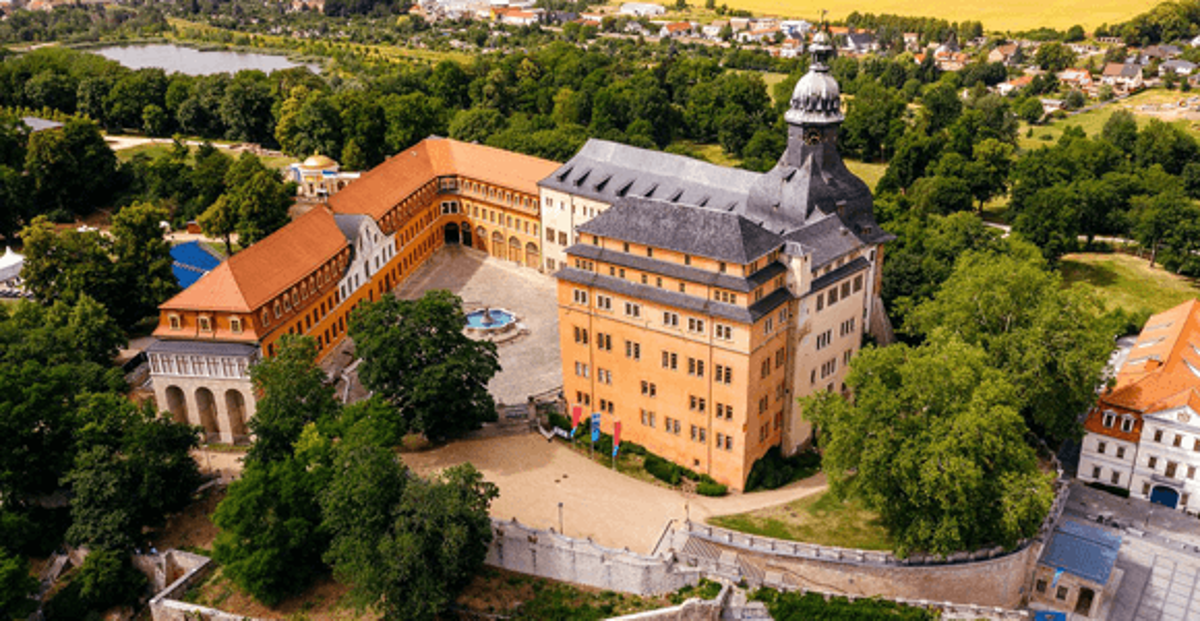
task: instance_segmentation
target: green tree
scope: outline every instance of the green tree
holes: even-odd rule
[[[284,335],[278,342],[278,353],[255,364],[250,370],[252,383],[259,396],[255,415],[248,424],[257,439],[245,459],[247,463],[256,462],[267,463],[284,460],[290,456],[304,426],[309,423],[325,423],[338,415],[338,404],[334,397],[333,387],[325,384],[325,374],[316,363],[318,349],[315,339],[309,336]]]
[[[485,142],[492,135],[504,129],[507,125],[507,119],[499,111],[489,108],[474,108],[457,111],[449,125],[449,134],[451,138],[467,142]]]
[[[350,435],[338,449],[333,476],[321,501],[325,527],[333,538],[325,559],[333,565],[336,576],[353,584],[352,596],[361,604],[378,608],[388,620],[433,618],[445,609],[481,567],[492,537],[488,509],[499,490],[468,463],[451,467],[430,481],[410,476],[391,450]]]
[[[1059,42],[1048,42],[1039,46],[1035,54],[1035,62],[1041,69],[1055,73],[1073,66],[1076,60],[1076,55],[1069,47]]]
[[[1025,441],[1026,428],[1018,411],[1016,390],[1004,373],[988,365],[986,352],[950,337],[915,349],[903,344],[863,350],[853,361],[847,381],[856,396],[853,403],[834,393],[823,392],[801,400],[806,416],[822,430],[823,466],[835,494],[860,497],[879,514],[901,556],[917,551],[945,554],[992,545],[1014,546],[1019,540],[1034,535],[1051,502],[1050,476],[1039,472],[1036,454]]]
[[[31,598],[38,593],[38,580],[30,575],[29,562],[22,556],[9,554],[4,548],[0,548],[0,612],[0,619],[15,621],[25,619],[37,609],[37,601]]]
[[[398,410],[411,431],[420,432],[437,441],[457,436],[496,418],[494,401],[486,386],[500,368],[495,344],[472,340],[463,333],[465,318],[459,298],[446,290],[433,290],[414,302],[390,296],[363,306],[352,315],[350,335],[362,360],[359,373],[364,385],[386,399]]]
[[[877,161],[886,159],[904,130],[904,116],[906,105],[896,90],[887,88],[878,84],[874,81],[867,81],[859,90],[848,106],[845,121],[841,130],[842,142],[846,151],[869,161]]]
[[[116,318],[124,325],[131,325],[144,318],[157,314],[157,307],[179,290],[172,269],[173,260],[170,254],[170,244],[165,238],[165,231],[161,224],[169,219],[169,213],[165,208],[143,203],[135,203],[121,209],[113,218],[111,232],[113,239],[111,252],[115,255],[115,269],[117,278],[122,284],[122,295],[126,300],[121,309],[122,315]]]
[[[1151,268],[1155,263],[1162,245],[1172,232],[1186,229],[1186,224],[1194,221],[1198,216],[1198,209],[1195,202],[1189,198],[1178,188],[1169,188],[1155,195],[1135,197],[1132,202],[1133,208],[1130,216],[1133,223],[1132,230],[1135,239],[1144,247],[1151,250],[1150,262]]]
[[[221,195],[198,217],[197,222],[206,236],[223,239],[227,256],[233,254],[231,235],[237,231],[238,215],[225,195]]]
[[[1103,139],[1111,143],[1125,153],[1131,155],[1133,154],[1137,143],[1138,133],[1137,121],[1131,111],[1121,109],[1113,112],[1103,126],[1102,135]]]
[[[34,213],[54,213],[56,218],[64,219],[77,214],[87,214],[107,200],[116,168],[116,156],[104,141],[94,121],[73,117],[60,129],[38,132],[30,136],[25,166],[31,184]]]
[[[228,251],[228,227],[230,216],[234,219],[233,231],[239,235],[239,245],[246,247],[266,237],[289,222],[288,210],[294,201],[295,187],[292,183],[285,183],[277,172],[265,166],[260,159],[250,153],[243,153],[229,168],[225,176],[226,191],[221,195],[225,203],[218,206],[216,202],[209,209],[218,208],[207,218],[213,233],[226,238]]]
[[[81,398],[75,435],[79,452],[71,471],[63,479],[72,489],[71,511],[72,521],[66,537],[73,544],[113,550],[126,550],[140,540],[143,527],[161,525],[166,513],[185,507],[200,479],[198,468],[189,452],[198,445],[196,430],[190,426],[159,417],[148,404],[139,408],[120,394],[104,393]]]
[[[956,87],[946,82],[937,82],[929,87],[921,98],[921,102],[929,119],[929,131],[934,132],[950,126],[958,117],[962,113],[963,104]]]
[[[268,605],[276,604],[288,595],[303,591],[325,569],[320,559],[329,541],[321,525],[321,512],[317,497],[329,484],[328,442],[311,425],[306,427],[294,451],[275,461],[250,460],[240,479],[231,484],[225,498],[214,513],[213,521],[220,530],[214,543],[214,556],[234,583]]]
[[[962,340],[985,351],[990,364],[1011,380],[1017,399],[1013,404],[1025,418],[1030,428],[1051,440],[1058,441],[1079,436],[1078,415],[1093,404],[1101,372],[1110,351],[1112,335],[1106,333],[1102,320],[1103,310],[1098,300],[1081,290],[1064,288],[1060,274],[1047,270],[1041,257],[969,253],[959,258],[953,273],[932,299],[915,308],[906,322],[907,328],[934,341]]]

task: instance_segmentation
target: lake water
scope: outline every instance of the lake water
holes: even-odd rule
[[[203,51],[181,46],[164,44],[106,47],[91,51],[132,69],[160,68],[169,73],[179,72],[190,75],[207,75],[219,73],[235,73],[242,70],[260,70],[265,72],[302,66],[282,56],[266,54],[222,51]],[[319,72],[319,66],[307,65],[313,72]]]

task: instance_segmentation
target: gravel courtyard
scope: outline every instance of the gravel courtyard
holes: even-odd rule
[[[482,305],[513,311],[531,333],[498,346],[502,369],[489,384],[489,390],[498,402],[506,404],[524,403],[529,395],[560,388],[562,384],[555,290],[555,280],[550,276],[488,256],[481,252],[456,246],[449,246],[440,250],[405,281],[395,294],[402,299],[416,299],[431,289],[446,289],[460,296],[468,309]]]

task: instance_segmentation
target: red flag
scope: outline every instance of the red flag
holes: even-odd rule
[[[619,449],[620,442],[621,424],[620,419],[614,419],[613,424],[613,456],[615,457]]]
[[[572,408],[572,429],[578,427],[582,414],[582,406],[578,405],[574,405]]]

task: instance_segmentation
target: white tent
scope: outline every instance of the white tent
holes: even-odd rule
[[[6,281],[20,276],[25,260],[23,256],[13,251],[11,247],[6,249],[4,254],[0,258],[0,282]]]

